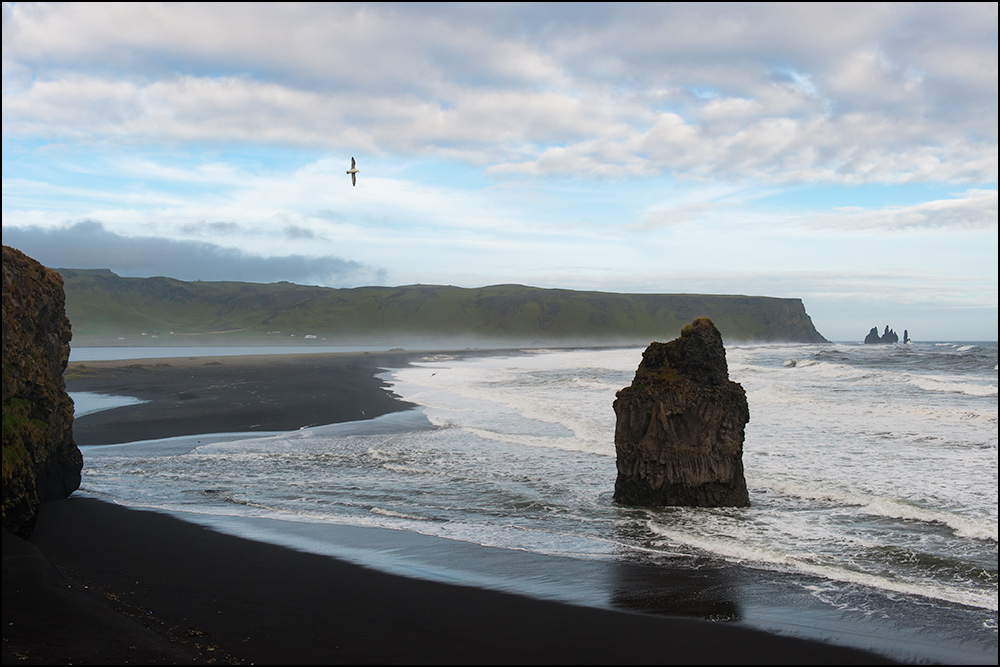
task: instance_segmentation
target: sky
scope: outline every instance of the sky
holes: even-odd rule
[[[425,284],[471,287],[509,283],[606,292],[733,294],[801,298],[819,332],[832,341],[861,341],[872,327],[908,330],[914,340],[997,340],[998,13],[994,3],[736,3],[323,4],[3,3],[2,240],[52,268],[107,268],[123,276],[295,283],[336,287]],[[360,171],[355,187],[347,173],[353,156]]]

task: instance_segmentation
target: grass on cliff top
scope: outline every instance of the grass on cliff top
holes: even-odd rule
[[[763,297],[673,294],[647,295],[602,293],[502,285],[472,289],[444,286],[367,287],[342,289],[297,285],[289,283],[188,282],[165,278],[122,278],[108,271],[61,270],[65,283],[67,309],[77,345],[97,337],[154,335],[203,336],[230,339],[310,335],[333,340],[374,341],[408,336],[535,340],[645,341],[670,339],[697,316],[709,316],[726,338],[733,340],[803,339],[803,334],[819,339],[799,300]]]

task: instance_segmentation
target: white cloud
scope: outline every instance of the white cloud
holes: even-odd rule
[[[72,4],[4,6],[4,137],[40,136],[142,142],[269,143],[446,157],[488,168],[491,173],[561,173],[584,177],[663,172],[698,178],[746,178],[767,181],[896,182],[912,180],[987,181],[996,180],[996,41],[983,31],[934,33],[939,7],[856,5],[848,13],[833,5],[668,5],[615,7],[421,7],[370,5],[159,5],[117,2],[100,7]],[[963,5],[948,12],[947,23],[968,27],[997,10]],[[965,119],[948,102],[956,98],[977,101]],[[938,57],[909,49],[905,37],[917,39]],[[694,88],[718,91],[707,100],[681,92]],[[544,22],[526,29],[527,22],[540,15]]]
[[[997,13],[996,3],[756,3],[298,4],[11,3],[3,6],[4,237],[16,229],[60,230],[80,220],[99,220],[122,249],[194,249],[244,272],[256,257],[279,257],[267,270],[291,270],[290,257],[342,257],[374,275],[411,281],[520,282],[579,288],[752,292],[857,302],[876,266],[890,276],[927,277],[908,291],[905,282],[883,281],[866,294],[896,301],[942,299],[959,304],[963,288],[996,311]],[[344,173],[353,154],[363,170],[356,189]]]
[[[957,230],[996,229],[998,224],[998,190],[970,190],[952,199],[934,200],[912,205],[887,207],[876,209],[865,209],[857,207],[837,207],[828,213],[811,216],[799,222],[808,226],[845,231],[868,230],[900,231],[911,230],[935,230],[946,229]]]

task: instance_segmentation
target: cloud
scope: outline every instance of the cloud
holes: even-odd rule
[[[643,213],[639,225],[626,225],[627,229],[639,231],[654,229],[662,227],[670,227],[700,221],[708,214],[721,208],[731,206],[731,204],[712,202],[697,202],[693,203],[684,203],[669,207],[654,208]]]
[[[291,239],[297,239],[314,240],[320,238],[313,230],[301,225],[293,224],[288,224],[283,230],[285,236]]]
[[[980,183],[996,180],[997,64],[995,5],[853,5],[848,12],[833,4],[695,4],[490,6],[325,4],[228,6],[213,4],[112,3],[95,11],[93,5],[18,5],[4,5],[4,140],[57,137],[98,142],[265,143],[464,160],[499,178],[525,174],[604,178],[618,174],[759,180],[765,182],[897,183],[929,180]]]
[[[183,280],[265,282],[285,281],[335,287],[383,284],[386,270],[331,256],[310,257],[299,255],[262,257],[214,244],[195,241],[179,241],[153,237],[127,237],[106,230],[100,222],[88,220],[58,229],[46,229],[3,226],[4,244],[15,247],[50,268],[106,268],[124,276],[136,277],[165,276]]]
[[[792,224],[803,224],[807,226],[847,231],[868,230],[901,231],[932,230],[969,230],[996,229],[998,222],[998,190],[971,190],[954,198],[928,201],[906,206],[896,206],[873,209],[864,209],[857,207],[838,207],[829,212],[797,220]]]

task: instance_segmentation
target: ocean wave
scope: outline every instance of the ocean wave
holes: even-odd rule
[[[946,526],[959,537],[998,542],[998,526],[996,521],[962,516],[945,511],[923,508],[897,499],[879,498],[861,506],[862,511],[873,516],[938,523]]]
[[[372,507],[369,511],[373,514],[393,518],[417,521],[426,521],[426,518],[392,510],[378,507]]]
[[[866,514],[887,518],[912,520],[943,525],[950,529],[957,536],[970,539],[998,542],[998,525],[995,519],[972,517],[965,516],[942,510],[925,508],[899,499],[874,496],[864,492],[833,488],[819,489],[791,482],[772,480],[764,480],[756,478],[755,483],[783,494],[805,499],[857,507]]]
[[[935,392],[958,393],[973,396],[998,396],[998,390],[997,385],[982,385],[952,380],[948,380],[925,376],[908,376],[909,383],[925,391]]]
[[[651,532],[669,542],[682,544],[748,566],[756,566],[783,571],[793,571],[843,583],[855,584],[891,592],[925,597],[994,611],[998,610],[996,591],[962,589],[941,584],[899,579],[861,571],[852,567],[825,564],[812,561],[808,554],[794,554],[772,547],[751,544],[743,540],[695,534],[662,526],[651,520],[647,526]]]
[[[932,343],[932,347],[941,348],[947,348],[952,351],[959,352],[966,352],[978,349],[980,345],[969,343],[943,342]]]
[[[426,364],[437,364],[455,361],[459,359],[458,355],[448,354],[430,354],[423,357],[417,362],[413,362],[412,365],[416,366]]]
[[[570,431],[567,435],[551,435],[517,434],[463,425],[463,430],[484,440],[508,444],[513,444],[530,447],[547,448],[570,452],[581,452],[602,455],[615,456],[613,436],[613,431],[610,438],[601,440],[577,436]]]
[[[395,451],[382,450],[374,447],[371,447],[366,450],[366,454],[377,461],[384,462],[394,461],[399,457],[399,453]]]
[[[855,366],[824,361],[809,358],[797,361],[792,368],[797,372],[801,371],[828,380],[854,380],[892,377],[895,373],[888,371],[876,371]]]
[[[570,379],[570,383],[577,388],[612,394],[628,384],[629,380],[626,380],[621,383],[607,381],[591,377],[574,377]]]
[[[854,346],[778,346],[727,350],[731,378],[745,387],[753,418],[747,426],[744,459],[754,507],[744,511],[630,510],[611,501],[615,475],[613,393],[630,382],[642,353],[554,352],[514,358],[446,358],[384,373],[397,394],[422,406],[392,425],[330,426],[279,435],[241,434],[191,438],[188,449],[162,443],[93,452],[84,471],[86,489],[173,511],[392,528],[510,549],[617,561],[635,551],[640,562],[659,562],[661,556],[689,558],[694,567],[726,558],[765,570],[812,574],[791,579],[841,594],[831,603],[901,597],[887,590],[922,596],[915,604],[934,606],[932,597],[995,610],[996,516],[996,395],[977,396],[945,385],[997,385],[985,355],[956,348]],[[914,385],[928,376],[939,383],[929,390]],[[649,533],[644,526],[650,517],[664,532]],[[972,566],[987,573],[976,580]]]
[[[432,470],[426,468],[422,468],[410,465],[390,463],[383,463],[383,468],[396,472],[400,472],[418,475],[429,474],[433,472]]]

